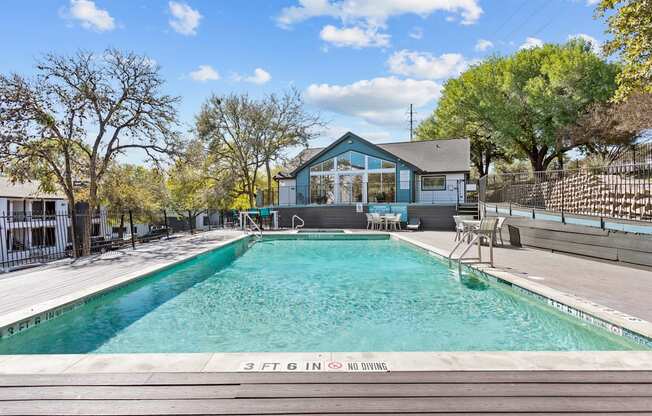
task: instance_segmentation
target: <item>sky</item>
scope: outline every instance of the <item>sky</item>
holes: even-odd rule
[[[0,16],[0,72],[33,76],[35,62],[46,52],[69,54],[80,49],[101,52],[109,46],[144,54],[156,62],[167,81],[165,92],[183,97],[179,109],[183,130],[190,130],[201,105],[211,94],[247,93],[254,98],[295,88],[302,92],[309,111],[318,112],[329,125],[311,145],[325,146],[349,130],[375,143],[409,140],[408,108],[413,103],[415,124],[429,115],[436,106],[444,81],[491,54],[508,55],[522,48],[538,46],[545,42],[561,43],[580,35],[597,47],[604,41],[604,23],[593,18],[596,0],[253,0],[246,1],[226,0],[3,0]]]

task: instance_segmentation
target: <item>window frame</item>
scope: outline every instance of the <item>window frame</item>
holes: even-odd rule
[[[426,175],[420,177],[420,183],[421,191],[433,192],[437,192],[446,191],[447,189],[447,179],[446,175]],[[424,179],[436,179],[434,178],[439,178],[439,179],[443,178],[443,186],[439,187],[429,187],[425,186],[424,181]]]

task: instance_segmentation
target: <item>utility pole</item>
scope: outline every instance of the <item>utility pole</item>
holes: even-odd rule
[[[414,117],[413,104],[410,104],[409,110],[409,114],[410,134],[410,141],[413,141],[414,120]]]

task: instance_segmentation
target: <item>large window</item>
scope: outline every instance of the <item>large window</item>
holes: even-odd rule
[[[314,204],[335,204],[335,175],[321,175],[319,176],[311,176],[310,181],[310,202]]]
[[[396,174],[396,163],[352,151],[348,151],[330,159],[315,164],[310,167],[310,204],[349,204],[361,202],[395,202]]]
[[[446,175],[438,175],[436,176],[425,176],[421,177],[421,191],[442,191],[446,190]]]
[[[370,203],[391,202],[395,202],[395,192],[396,178],[395,173],[368,173],[367,194],[367,201]]]
[[[363,202],[363,176],[358,174],[359,175],[339,175],[339,202],[344,204],[349,203]]]

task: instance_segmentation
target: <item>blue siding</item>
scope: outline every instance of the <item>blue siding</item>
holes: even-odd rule
[[[402,163],[394,156],[355,138],[350,136],[337,145],[327,151],[318,158],[314,160],[297,172],[296,177],[297,195],[297,199],[296,203],[302,205],[308,203],[308,199],[309,195],[305,195],[306,200],[302,201],[300,194],[306,193],[309,188],[310,178],[310,166],[323,161],[337,156],[348,151],[353,151],[390,161],[396,163],[396,202],[402,202],[407,203],[412,202],[412,188],[414,184],[414,172],[413,168]],[[410,189],[400,190],[400,170],[410,170]]]

